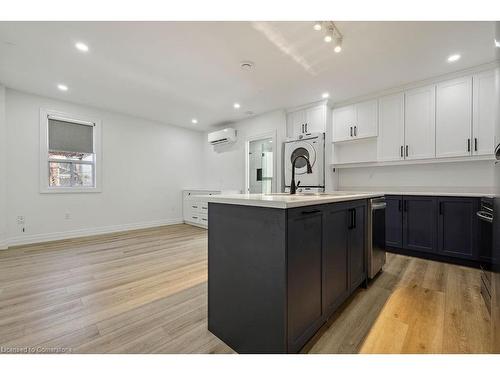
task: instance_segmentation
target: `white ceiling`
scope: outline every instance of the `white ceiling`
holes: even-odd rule
[[[311,22],[0,22],[0,81],[8,87],[134,115],[175,125],[199,129],[244,118],[247,110],[257,114],[280,108],[290,107],[320,100],[322,92],[329,91],[333,101],[340,101],[372,92],[450,72],[494,60],[493,42],[494,22],[336,22],[344,37],[343,51],[337,55],[322,39],[322,34],[313,30]],[[85,54],[73,48],[77,40],[89,44],[90,51]],[[242,60],[252,60],[255,64],[253,71],[243,71],[239,65]],[[460,53],[463,57],[452,65],[445,60],[451,53]],[[64,83],[70,87],[68,92],[58,91],[56,83]],[[241,103],[240,111],[233,109],[233,102]],[[193,117],[200,121],[197,125],[190,124]]]

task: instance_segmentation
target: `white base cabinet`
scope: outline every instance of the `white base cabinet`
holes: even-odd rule
[[[183,190],[183,217],[184,223],[197,226],[204,228],[208,228],[208,203],[207,199],[202,197],[204,195],[213,195],[220,194],[220,191],[208,190]]]

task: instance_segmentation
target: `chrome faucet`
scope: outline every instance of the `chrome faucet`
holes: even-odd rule
[[[296,194],[296,189],[298,185],[295,184],[295,166],[296,162],[299,158],[303,158],[306,162],[307,166],[307,173],[310,174],[312,173],[312,168],[308,158],[306,156],[302,155],[298,155],[292,162],[292,175],[290,187],[290,193],[291,195]]]

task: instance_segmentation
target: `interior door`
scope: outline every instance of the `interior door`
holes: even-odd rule
[[[398,94],[387,96],[380,98],[378,102],[379,108],[378,112],[379,120],[379,128],[377,140],[377,152],[379,161],[391,161],[404,159],[404,93],[398,93]]]
[[[435,85],[425,87],[412,90],[405,92],[405,158],[410,160],[417,159],[435,158]]]
[[[471,155],[472,149],[472,81],[472,77],[465,77],[440,83],[436,87],[436,157],[458,157]]]
[[[495,103],[495,98],[499,99],[495,95],[495,71],[488,71],[474,75],[473,80],[473,155],[490,155],[494,153],[494,147],[495,111],[494,113]]]

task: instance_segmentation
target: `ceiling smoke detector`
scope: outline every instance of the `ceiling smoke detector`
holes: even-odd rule
[[[244,70],[249,70],[253,69],[254,65],[254,63],[250,61],[242,61],[240,64],[240,68]]]

